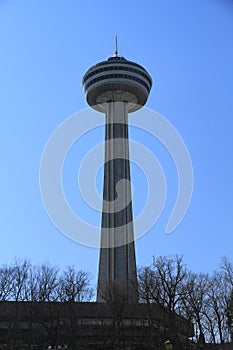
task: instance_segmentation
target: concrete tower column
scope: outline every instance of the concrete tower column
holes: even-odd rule
[[[128,114],[127,110],[128,106],[126,102],[108,102],[106,108],[105,152],[104,181],[102,220],[101,245],[100,251],[99,274],[98,281],[97,302],[101,302],[105,301],[109,298],[109,294],[117,293],[119,298],[119,292],[124,300],[128,302],[137,302],[137,286],[136,265],[134,241],[133,228],[133,223],[132,204],[130,178],[129,150],[128,135]]]

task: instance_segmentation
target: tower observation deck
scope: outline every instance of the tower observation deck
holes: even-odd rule
[[[136,265],[134,239],[132,204],[130,180],[129,146],[128,137],[128,114],[141,108],[146,103],[152,84],[152,80],[145,68],[138,64],[118,55],[117,49],[115,55],[91,67],[85,74],[82,81],[83,88],[86,95],[87,103],[96,110],[105,113],[106,117],[105,130],[105,150],[104,181],[100,253],[97,298],[97,302],[107,302],[109,298],[114,298],[114,293],[122,298],[127,302],[138,302]]]

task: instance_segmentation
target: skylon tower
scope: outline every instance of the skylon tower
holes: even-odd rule
[[[132,202],[131,194],[128,133],[128,114],[141,108],[146,103],[152,84],[152,80],[145,68],[118,55],[117,40],[115,55],[91,67],[84,75],[82,82],[87,102],[95,110],[105,113],[106,117],[105,128],[105,152],[104,181],[100,253],[97,298],[97,302],[106,302],[109,298],[113,298],[114,292],[121,295],[125,302],[138,302],[136,264],[133,225]]]

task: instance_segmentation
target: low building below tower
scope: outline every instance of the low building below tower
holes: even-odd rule
[[[172,340],[176,350],[180,350],[182,344],[188,346],[189,344],[189,337],[193,336],[193,331],[192,324],[183,318],[175,314],[168,313],[155,304],[124,304],[112,302],[110,303],[86,303],[66,302],[62,303],[54,302],[0,302],[0,349],[28,349],[33,347],[33,349],[48,349],[59,345],[69,349],[96,349],[94,350],[103,349],[159,349],[164,350],[164,342],[168,339]]]

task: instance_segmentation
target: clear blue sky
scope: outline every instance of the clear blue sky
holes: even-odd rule
[[[1,162],[1,219],[0,264],[12,261],[15,257],[31,259],[34,264],[48,261],[59,266],[73,265],[89,271],[96,277],[99,250],[81,246],[64,237],[51,223],[42,205],[39,188],[39,168],[42,152],[49,137],[59,124],[75,112],[87,107],[80,83],[82,76],[91,65],[113,54],[114,34],[118,33],[120,54],[145,66],[153,78],[154,83],[147,106],[159,112],[173,124],[182,136],[190,152],[194,170],[194,190],[191,204],[187,214],[178,228],[170,235],[165,235],[165,227],[174,204],[177,188],[177,176],[172,162],[162,144],[151,142],[151,150],[155,153],[168,177],[168,194],[164,211],[156,225],[144,237],[137,241],[137,265],[151,264],[152,255],[167,255],[182,254],[189,268],[195,271],[211,272],[219,267],[221,257],[226,256],[233,260],[233,232],[232,228],[233,210],[233,164],[232,160],[233,140],[233,6],[231,0],[193,0],[107,1],[7,0],[0,0],[0,43],[1,47],[0,64]],[[77,142],[72,150],[65,166],[66,176],[67,196],[77,212],[85,209],[74,205],[78,194],[77,177],[79,146]],[[136,213],[145,197],[144,189],[139,186],[141,174],[132,169],[135,198],[134,209]],[[94,136],[99,143],[104,136],[101,129]],[[147,138],[142,133],[137,141],[147,144]],[[92,219],[100,225],[100,215]],[[100,174],[98,181],[100,187],[102,179]]]

